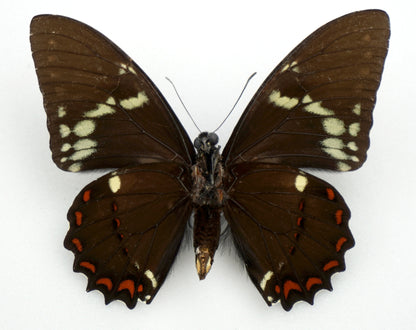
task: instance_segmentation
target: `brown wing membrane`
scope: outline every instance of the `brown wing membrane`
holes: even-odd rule
[[[331,186],[318,178],[294,168],[282,165],[247,163],[235,165],[231,168],[226,189],[229,197],[224,209],[225,216],[229,223],[237,249],[243,258],[250,277],[268,305],[270,305],[280,300],[284,310],[290,310],[297,301],[303,300],[312,304],[315,293],[322,288],[331,290],[330,276],[334,273],[345,270],[344,253],[355,244],[348,226],[350,215],[348,208],[340,194]]]
[[[255,95],[242,116],[233,132],[229,142],[224,149],[223,158],[226,166],[247,161],[285,164],[297,167],[313,167],[344,171],[357,169],[364,163],[369,145],[369,133],[372,123],[372,114],[387,52],[390,32],[388,16],[384,11],[370,10],[345,15],[325,25],[313,33],[291,52],[272,72]]]
[[[60,16],[42,15],[34,17],[31,23],[31,43],[34,61],[47,115],[50,135],[50,146],[55,164],[63,170],[76,171],[97,168],[119,167],[141,163],[170,161],[191,164],[194,156],[193,146],[182,126],[164,98],[146,74],[119,48],[107,38],[92,28],[78,21]]]
[[[150,303],[163,283],[174,260],[183,237],[184,231],[192,210],[189,194],[190,176],[186,168],[174,163],[141,164],[134,167],[121,169],[106,175],[86,186],[76,198],[68,213],[70,229],[65,239],[64,246],[75,253],[74,270],[88,275],[88,291],[98,289],[104,294],[106,303],[117,299],[124,301],[129,308],[134,308],[138,299],[143,302]]]

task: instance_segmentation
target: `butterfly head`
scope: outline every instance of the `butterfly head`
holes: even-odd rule
[[[194,141],[194,146],[198,152],[199,153],[211,154],[215,150],[219,147],[216,147],[216,146],[219,140],[218,136],[214,133],[203,132],[198,135],[198,136]]]

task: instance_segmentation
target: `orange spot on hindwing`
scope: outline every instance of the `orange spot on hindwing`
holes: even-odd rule
[[[309,292],[311,288],[311,287],[315,285],[318,285],[323,283],[321,279],[317,277],[312,277],[308,278],[308,279],[306,283],[306,288]]]
[[[330,188],[326,188],[327,196],[328,199],[330,200],[334,200],[335,196],[335,195],[334,191]]]
[[[88,202],[90,200],[91,194],[91,190],[86,190],[83,194],[83,200],[84,202]]]
[[[301,292],[302,292],[302,290],[299,284],[293,281],[289,280],[287,280],[284,284],[284,295],[285,299],[287,299],[290,291],[295,290]]]
[[[137,293],[138,291],[139,293],[144,291],[142,290],[144,289],[142,284],[139,284],[137,289]]]
[[[336,246],[336,250],[338,253],[341,249],[343,245],[347,240],[347,238],[343,237],[342,237],[337,241]]]
[[[113,201],[112,205],[112,209],[115,213],[118,209],[118,206],[115,201],[114,203]]]
[[[343,210],[340,209],[336,211],[335,214],[336,222],[338,225],[342,223],[342,220]]]
[[[83,216],[81,212],[77,211],[75,212],[76,224],[77,226],[81,226],[82,222],[82,216]]]
[[[275,288],[275,292],[278,294],[280,294],[281,290],[279,285],[276,285]]]
[[[85,261],[79,263],[80,266],[85,268],[89,270],[93,273],[95,273],[96,269],[95,265],[89,262]]]
[[[78,251],[81,252],[82,252],[83,248],[82,244],[78,238],[73,238],[71,241],[75,246]]]
[[[99,278],[96,282],[97,285],[105,285],[107,287],[108,291],[111,291],[113,287],[113,283],[112,283],[111,279],[107,278]]]
[[[299,204],[299,210],[302,211],[303,211],[304,207],[304,202],[302,199]]]
[[[323,270],[326,271],[327,271],[339,265],[339,262],[336,260],[332,260],[330,261],[326,264],[324,265]]]
[[[127,290],[129,291],[131,298],[133,298],[134,292],[135,291],[134,284],[133,280],[124,280],[119,284],[118,291]]]

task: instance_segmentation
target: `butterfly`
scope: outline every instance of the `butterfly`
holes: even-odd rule
[[[178,252],[188,222],[192,216],[196,267],[200,279],[205,278],[213,263],[221,232],[220,219],[225,216],[237,250],[252,281],[268,305],[279,302],[287,312],[297,302],[302,300],[312,304],[317,291],[324,289],[332,290],[330,279],[332,274],[345,270],[344,253],[355,245],[348,225],[350,211],[340,193],[333,186],[299,168],[315,168],[349,172],[358,168],[366,161],[373,110],[387,52],[390,32],[388,15],[379,9],[349,13],[319,28],[295,48],[269,75],[246,107],[221,155],[217,134],[204,131],[192,142],[170,106],[155,85],[133,60],[105,36],[85,24],[63,16],[42,15],[32,18],[30,39],[33,57],[46,112],[53,161],[62,170],[74,172],[103,168],[117,168],[87,185],[75,199],[68,213],[69,229],[63,245],[75,254],[74,271],[84,273],[88,278],[87,290],[100,290],[107,303],[120,299],[131,309],[140,301],[149,304],[162,286]]]

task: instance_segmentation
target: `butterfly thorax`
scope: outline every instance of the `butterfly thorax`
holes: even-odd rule
[[[192,193],[192,198],[194,206],[194,245],[196,257],[196,265],[198,274],[200,279],[204,279],[211,267],[214,255],[219,243],[220,231],[220,216],[224,202],[223,177],[223,171],[218,143],[218,136],[214,133],[203,132],[195,139],[194,144],[197,151],[197,157],[196,162],[192,169],[193,186]]]
[[[218,136],[214,133],[203,132],[195,139],[194,144],[197,151],[197,157],[195,165],[193,165],[192,170],[193,185],[192,194],[192,199],[195,206],[208,206],[214,208],[221,208],[224,203],[224,192],[222,188],[223,170],[221,162],[221,157],[219,152],[220,147],[216,145],[218,141]]]

